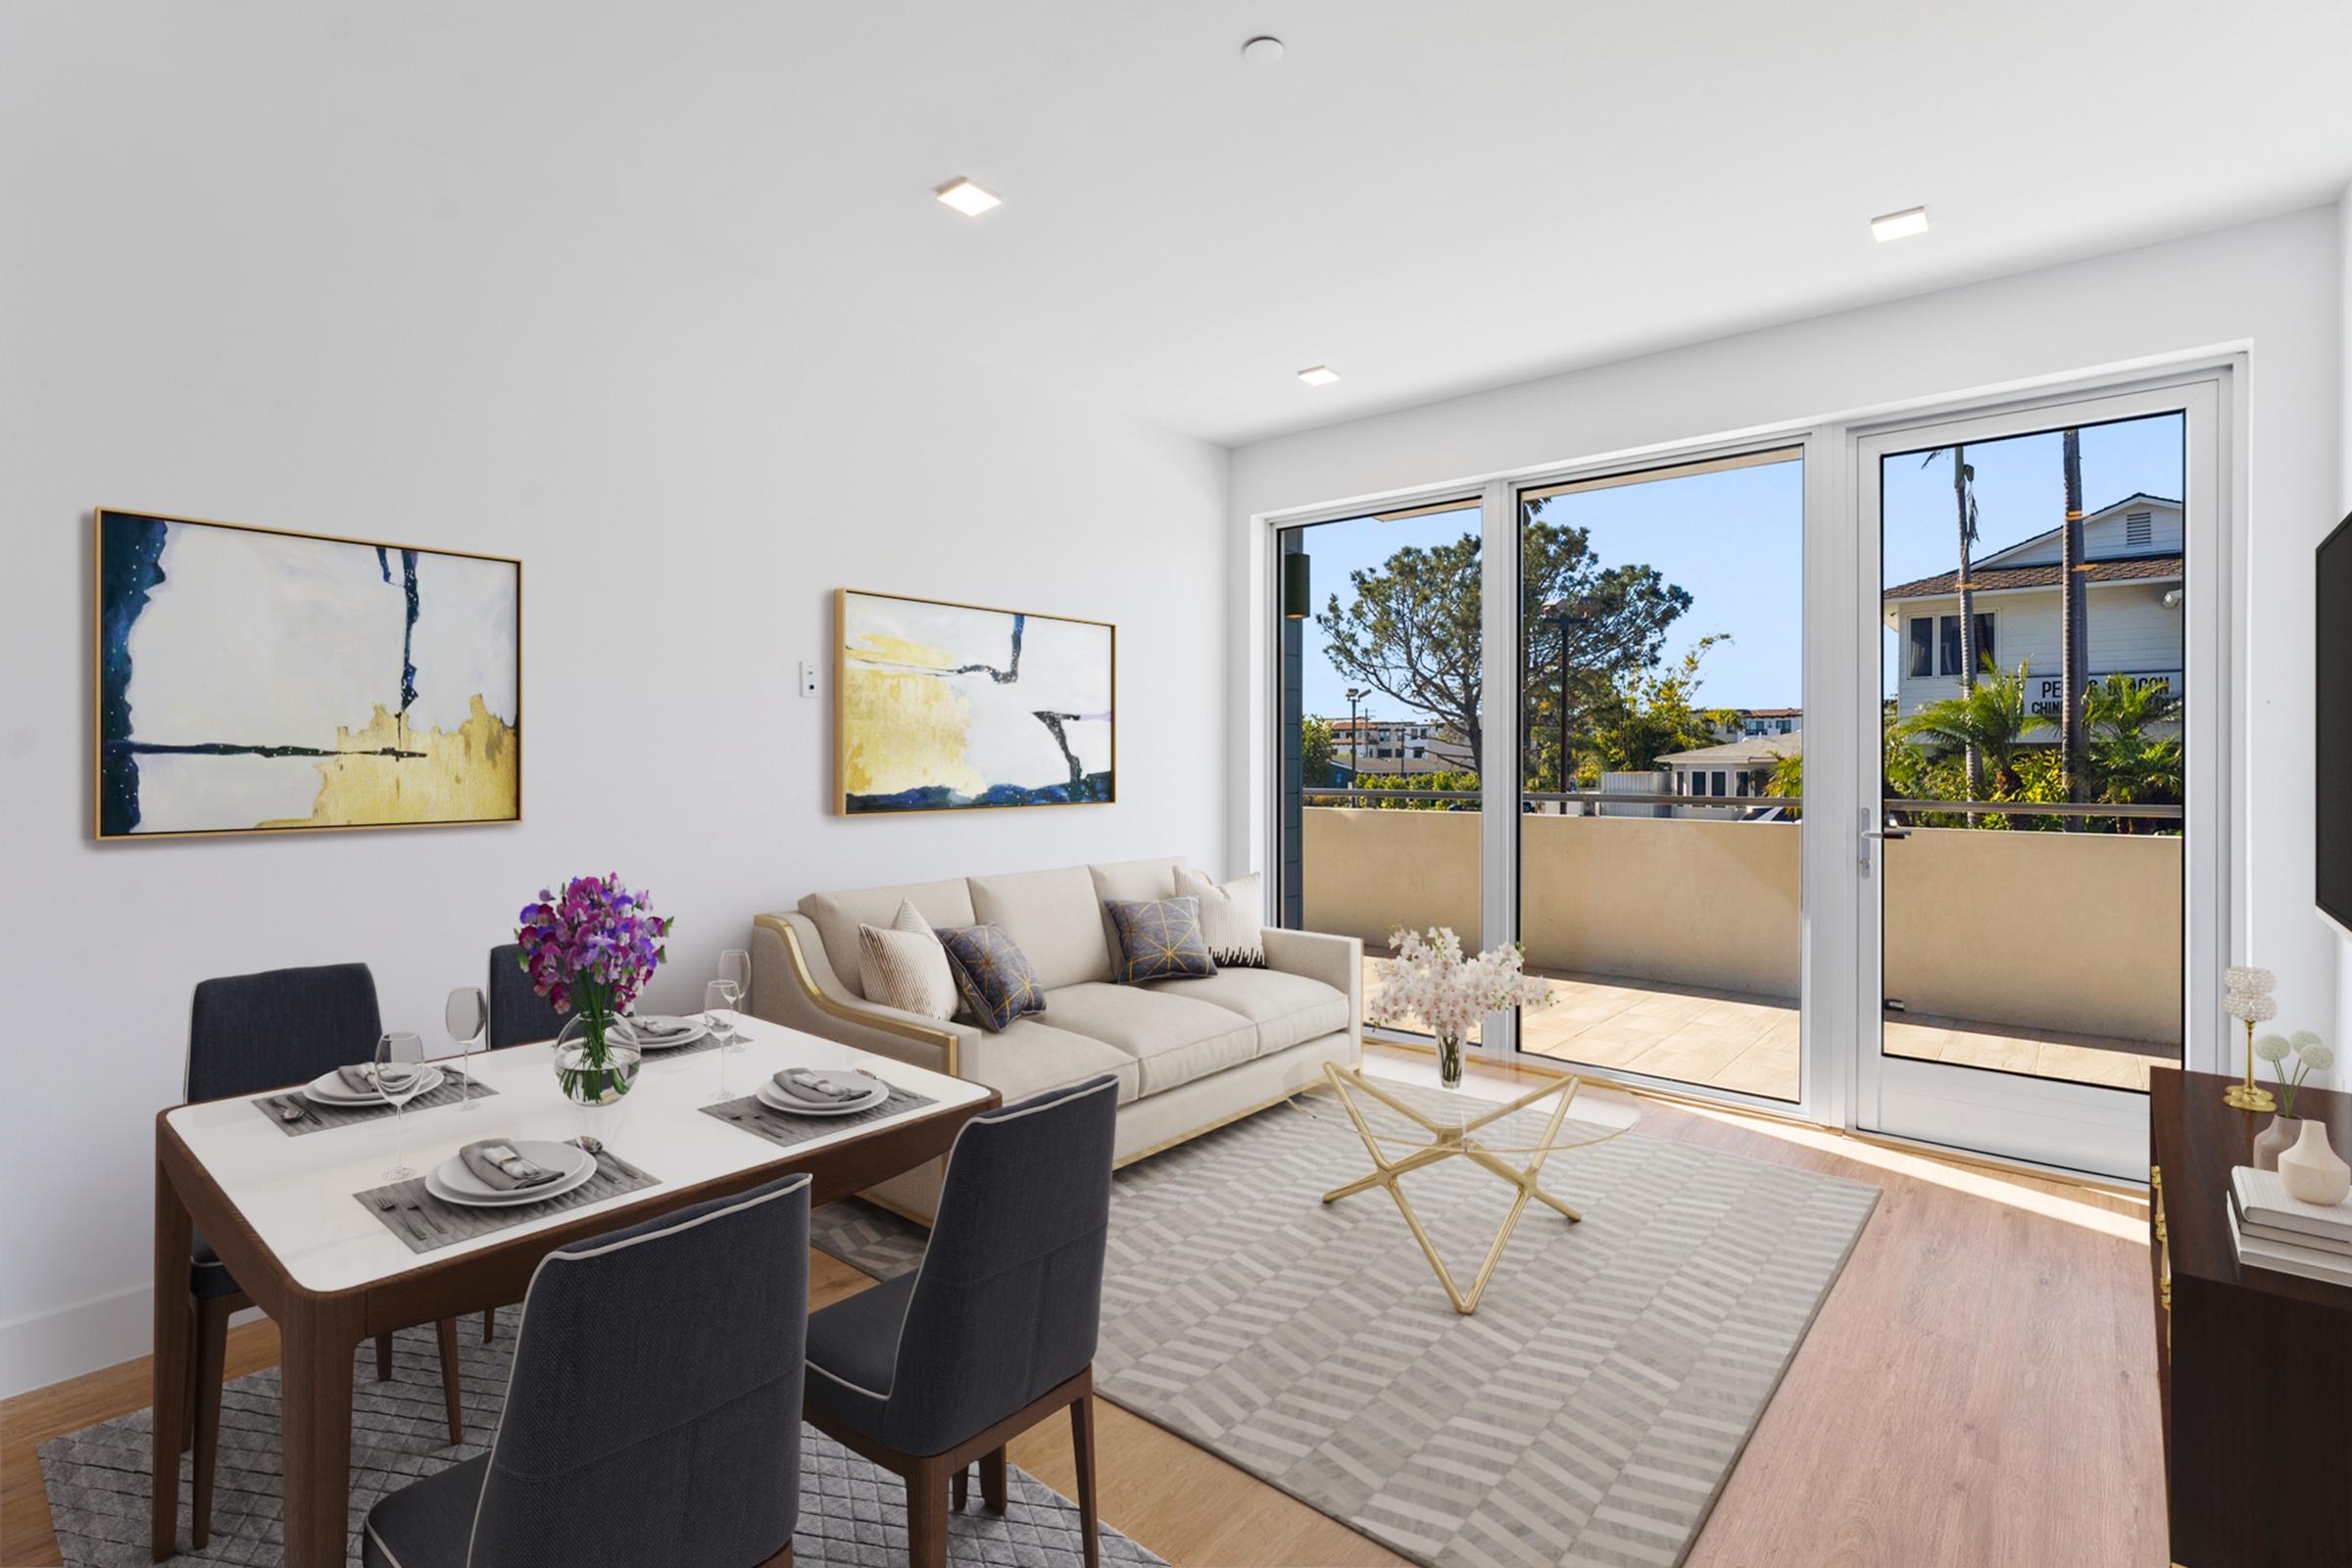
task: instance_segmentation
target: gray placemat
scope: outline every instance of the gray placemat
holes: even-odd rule
[[[781,1147],[788,1148],[833,1132],[936,1103],[934,1100],[891,1085],[888,1099],[879,1104],[849,1114],[806,1116],[778,1110],[752,1095],[701,1107],[703,1112],[740,1127]]]
[[[289,1137],[380,1119],[393,1113],[389,1104],[330,1105],[310,1099],[299,1088],[254,1099],[250,1102]],[[449,1069],[441,1086],[409,1102],[406,1108],[412,1111],[458,1103],[464,1095],[467,1075],[455,1067]],[[287,1099],[301,1105],[309,1114],[299,1120],[287,1121],[281,1118],[271,1102]],[[473,1100],[493,1098],[498,1092],[475,1079],[470,1089]]]
[[[505,1206],[483,1207],[447,1202],[431,1195],[422,1176],[367,1190],[353,1197],[415,1253],[422,1253],[654,1185],[659,1179],[607,1151],[597,1157],[598,1172],[579,1188],[540,1201]],[[408,1221],[414,1216],[424,1233],[421,1238],[412,1230]],[[379,1205],[388,1199],[396,1205],[388,1210]]]

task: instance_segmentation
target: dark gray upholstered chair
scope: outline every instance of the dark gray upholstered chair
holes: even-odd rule
[[[191,1102],[259,1094],[308,1082],[334,1068],[371,1059],[381,1031],[376,992],[367,964],[347,963],[204,980],[195,988],[184,1080],[185,1099]],[[189,1298],[198,1328],[189,1429],[182,1444],[193,1448],[192,1539],[199,1549],[208,1543],[227,1330],[232,1313],[253,1304],[200,1232],[194,1236]],[[453,1446],[463,1440],[456,1324],[453,1318],[438,1324],[448,1429]],[[391,1376],[392,1337],[388,1332],[375,1341],[378,1379]]]
[[[513,943],[492,948],[489,957],[488,1013],[488,1047],[493,1050],[555,1039],[566,1019],[534,991],[529,975],[520,966],[520,946]]]
[[[734,1197],[712,1200],[619,1231],[560,1247],[542,1259],[525,1296],[504,1413],[489,1451],[388,1494],[368,1512],[361,1543],[365,1568],[749,1568],[788,1553],[799,1511],[801,1415],[807,1318],[809,1177],[800,1173]]]
[[[1105,1075],[969,1119],[952,1150],[931,1238],[919,1268],[822,1309],[808,1321],[808,1419],[830,1437],[906,1480],[910,1559],[915,1568],[936,1568],[946,1560],[947,1509],[963,1503],[967,1467],[980,1460],[984,1500],[994,1513],[1006,1510],[1005,1444],[1066,1405],[1071,1413],[1086,1563],[1098,1563],[1091,1381],[1099,1331],[1111,1178],[1117,1081]]]

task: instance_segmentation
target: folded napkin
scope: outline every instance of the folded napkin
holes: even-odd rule
[[[868,1098],[874,1091],[877,1081],[847,1073],[815,1072],[800,1066],[776,1072],[772,1080],[784,1096],[817,1105],[834,1105]]]
[[[375,1094],[380,1092],[376,1077],[376,1070],[371,1062],[345,1066],[338,1069],[339,1077],[346,1086],[359,1093]]]
[[[622,1020],[633,1035],[658,1039],[688,1032],[693,1025],[682,1019],[656,1019],[631,1016]]]
[[[470,1172],[485,1184],[499,1191],[514,1191],[558,1180],[563,1173],[543,1167],[524,1157],[507,1140],[487,1139],[468,1144],[458,1154]]]

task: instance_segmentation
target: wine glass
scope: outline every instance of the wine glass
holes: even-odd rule
[[[707,983],[705,1002],[707,1025],[715,1033],[723,1027],[718,1014],[734,1005],[738,996],[731,981],[715,979]],[[728,1050],[723,1046],[710,1054],[717,1059],[718,1071],[716,1088],[707,1102],[715,1104],[734,1099],[728,1088],[725,1058]]]
[[[374,1057],[376,1087],[384,1100],[394,1107],[394,1164],[382,1176],[387,1183],[408,1180],[417,1173],[406,1165],[402,1115],[405,1105],[422,1089],[427,1077],[424,1049],[420,1037],[413,1032],[386,1032],[379,1037]]]
[[[483,990],[471,987],[460,987],[450,992],[445,1006],[445,1026],[450,1038],[458,1045],[461,1057],[467,1054],[481,1042],[486,1031],[487,1004]],[[461,1111],[471,1109],[470,1073],[461,1064],[462,1095]]]
[[[720,979],[731,983],[735,1000],[731,1004],[733,1015],[730,1019],[725,1051],[740,1052],[746,1049],[744,1038],[737,1027],[742,1007],[748,1001],[751,991],[751,956],[747,950],[726,950],[720,954],[718,972]]]

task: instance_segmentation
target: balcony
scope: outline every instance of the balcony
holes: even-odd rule
[[[2181,838],[2174,836],[1925,828],[1885,846],[1886,992],[1904,1005],[1886,1017],[1885,1050],[1903,1056],[2144,1091],[2150,1066],[2180,1059]],[[1795,823],[1528,814],[1520,819],[1522,917],[1530,971],[1547,979],[1557,1001],[1522,1020],[1525,1050],[1565,1060],[1788,1100],[1798,1096],[1798,827]],[[1468,943],[1479,927],[1479,813],[1312,807],[1302,811],[1303,924],[1365,939],[1367,1007],[1378,991],[1372,963],[1394,925],[1452,925]]]

